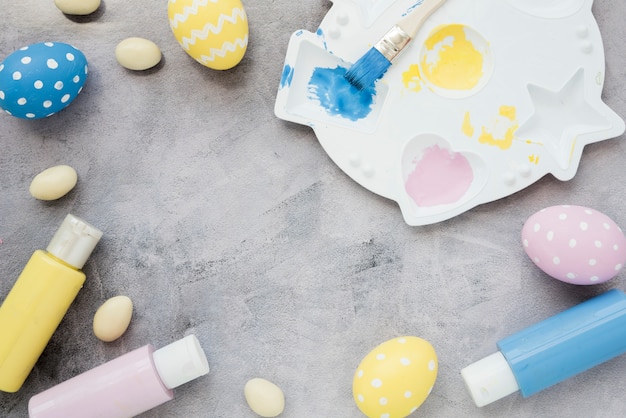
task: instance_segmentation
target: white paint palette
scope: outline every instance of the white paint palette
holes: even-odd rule
[[[575,175],[585,145],[622,135],[625,128],[624,121],[601,100],[605,66],[601,35],[591,10],[593,0],[487,0],[476,2],[449,0],[429,18],[408,48],[371,89],[358,93],[341,76],[403,16],[421,5],[422,0],[335,0],[316,33],[298,31],[292,35],[286,55],[283,75],[275,104],[275,113],[279,118],[312,127],[321,145],[336,164],[355,181],[372,192],[397,202],[408,225],[425,225],[446,220],[482,204],[508,196],[532,184],[548,173],[561,180],[569,180]]]

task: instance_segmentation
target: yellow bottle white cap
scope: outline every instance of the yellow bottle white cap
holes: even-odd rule
[[[102,236],[102,232],[98,229],[72,214],[68,214],[50,242],[46,250],[51,254],[78,269],[82,268]]]

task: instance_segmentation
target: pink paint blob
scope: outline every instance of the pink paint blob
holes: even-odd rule
[[[422,158],[414,160],[415,168],[409,175],[404,187],[408,194],[418,206],[425,207],[455,203],[465,194],[472,184],[474,177],[472,168],[469,162],[462,154],[443,149],[435,145],[424,150]]]

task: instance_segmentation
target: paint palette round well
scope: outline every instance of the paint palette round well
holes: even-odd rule
[[[422,2],[414,0],[336,0],[316,33],[297,31],[291,36],[274,111],[279,118],[312,127],[321,145],[337,165],[354,180],[369,190],[397,202],[407,223],[411,225],[425,225],[449,219],[474,207],[509,195],[529,186],[548,173],[562,180],[569,180],[575,175],[585,145],[622,135],[625,122],[601,100],[604,77],[604,53],[600,32],[591,10],[593,0],[488,0],[477,2],[449,0],[428,19],[408,48],[372,88],[360,93],[345,81],[343,74],[403,16],[420,6]]]

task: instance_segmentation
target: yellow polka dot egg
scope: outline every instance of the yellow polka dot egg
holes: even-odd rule
[[[242,60],[247,48],[249,35],[248,20],[241,0],[168,0],[168,14],[170,26],[176,39],[185,51],[198,62],[210,68],[218,70],[225,70],[234,67]]]
[[[429,342],[421,338],[410,336],[405,336],[386,341],[375,348],[363,358],[355,373],[353,381],[353,397],[359,409],[369,418],[404,418],[414,412],[426,399],[431,392],[437,376],[438,368],[438,360],[434,349]]]

